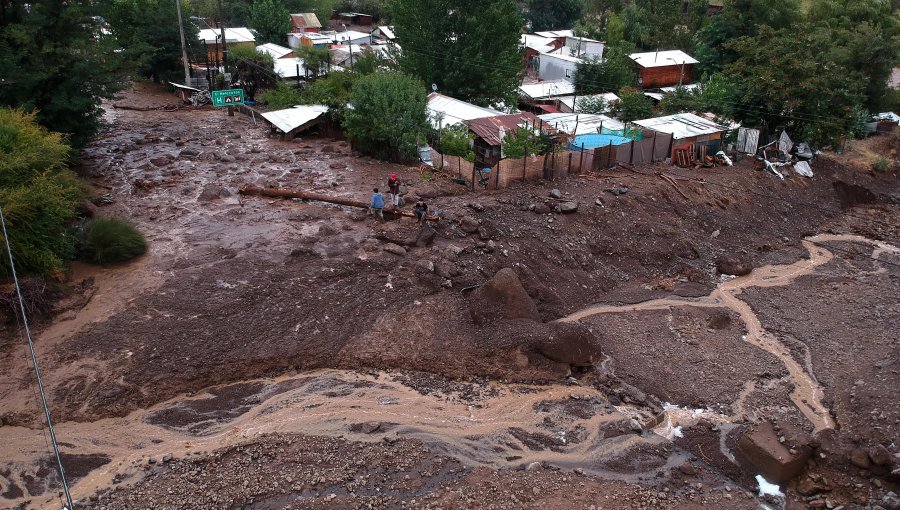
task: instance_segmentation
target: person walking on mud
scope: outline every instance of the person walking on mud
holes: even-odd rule
[[[374,188],[372,198],[371,196],[370,208],[369,213],[377,215],[380,220],[384,222],[383,210],[385,205],[384,197],[380,192],[378,188]]]
[[[389,191],[391,195],[391,202],[394,207],[399,207],[400,191],[400,182],[398,177],[396,173],[392,173],[389,178],[387,183]]]

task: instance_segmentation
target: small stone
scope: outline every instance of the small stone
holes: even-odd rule
[[[868,454],[864,449],[860,448],[856,448],[851,452],[849,461],[855,466],[864,469],[868,469],[871,465],[871,463]]]
[[[552,189],[549,193],[550,198],[559,199],[562,197],[561,191],[558,189]]]
[[[872,463],[877,466],[885,466],[891,464],[891,455],[889,450],[879,443],[878,445],[871,447],[868,452],[868,456]]]
[[[171,461],[173,459],[173,455],[171,453],[167,453],[162,457],[162,461],[163,463],[167,463]]]
[[[578,208],[578,203],[573,201],[568,201],[559,203],[559,209],[561,213],[566,214],[577,212]]]
[[[406,249],[399,245],[392,243],[386,243],[383,248],[386,252],[399,256],[404,256],[406,253]]]

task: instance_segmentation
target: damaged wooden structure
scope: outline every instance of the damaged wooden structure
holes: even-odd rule
[[[270,134],[279,134],[284,141],[291,141],[299,134],[316,126],[324,119],[325,115],[329,110],[327,106],[321,105],[297,105],[292,108],[262,113],[261,115],[270,125]]]

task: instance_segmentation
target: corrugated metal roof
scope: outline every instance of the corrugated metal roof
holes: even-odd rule
[[[553,40],[545,37],[533,34],[523,34],[520,39],[521,43],[524,47],[533,49],[541,53],[545,53],[554,49]]]
[[[623,130],[625,126],[621,121],[612,118],[605,115],[593,114],[550,113],[537,116],[546,123],[563,132],[576,135],[598,133],[600,129],[617,131]]]
[[[323,32],[317,35],[321,37],[326,37],[333,43],[339,44],[351,41],[357,41],[360,39],[366,39],[366,42],[370,42],[374,36],[369,33],[351,30],[337,32],[331,31],[327,32]]]
[[[225,34],[226,42],[230,43],[255,42],[255,37],[249,29],[244,27],[234,27],[232,28],[225,28]],[[221,29],[203,29],[198,32],[198,39],[208,44],[215,44],[220,39],[221,33]]]
[[[257,51],[265,53],[271,55],[273,59],[277,59],[281,58],[295,50],[272,43],[266,43],[255,47]]]
[[[431,123],[437,130],[442,126],[447,126],[464,122],[464,121],[487,117],[504,115],[503,113],[489,108],[485,108],[435,92],[427,96],[427,109]],[[438,121],[438,114],[443,116],[440,123]]]
[[[666,94],[675,92],[679,86],[670,86],[668,87],[663,87],[658,90]],[[698,82],[693,84],[685,84],[681,86],[687,90],[690,91],[697,89],[701,86]]]
[[[673,115],[662,117],[633,121],[633,123],[644,128],[664,133],[672,134],[676,140],[698,136],[707,135],[724,131],[728,128],[691,113],[682,113]]]
[[[285,79],[301,77],[305,76],[305,63],[303,59],[297,58],[283,58],[274,60],[274,70],[280,77]]]
[[[680,50],[668,50],[664,51],[640,53],[635,53],[628,56],[642,67],[646,68],[661,67],[688,64],[695,64],[699,62],[689,55]]]
[[[394,31],[393,26],[379,26],[378,29],[381,34],[387,39],[392,40],[396,38]]]
[[[557,59],[575,63],[580,63],[584,61],[582,58],[568,54],[568,47],[563,47],[558,50],[552,52],[548,52],[541,55],[540,54],[540,58],[555,58]]]
[[[472,131],[490,145],[497,146],[501,145],[500,130],[502,128],[506,134],[514,132],[519,126],[540,124],[540,118],[529,112],[514,114],[510,114],[481,118],[467,121],[466,123]],[[545,126],[545,131],[556,132],[551,126]]]
[[[315,13],[299,13],[297,14],[291,14],[292,26],[299,28],[321,28],[322,26]]]
[[[550,38],[555,38],[570,37],[574,36],[574,31],[570,29],[566,30],[559,30],[549,31],[535,32],[535,34],[543,37]]]
[[[283,132],[287,133],[299,127],[316,119],[328,111],[328,107],[323,105],[299,105],[292,108],[263,113],[261,116],[271,123],[277,128]]]
[[[566,80],[559,80],[557,81],[549,81],[530,84],[522,84],[519,88],[520,93],[530,98],[535,99],[571,95],[575,93],[574,85],[570,82]]]

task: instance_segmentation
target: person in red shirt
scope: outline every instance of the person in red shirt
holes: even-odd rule
[[[392,173],[389,178],[387,183],[389,191],[391,195],[391,204],[395,207],[399,207],[400,191],[400,182],[398,177],[396,173]]]

